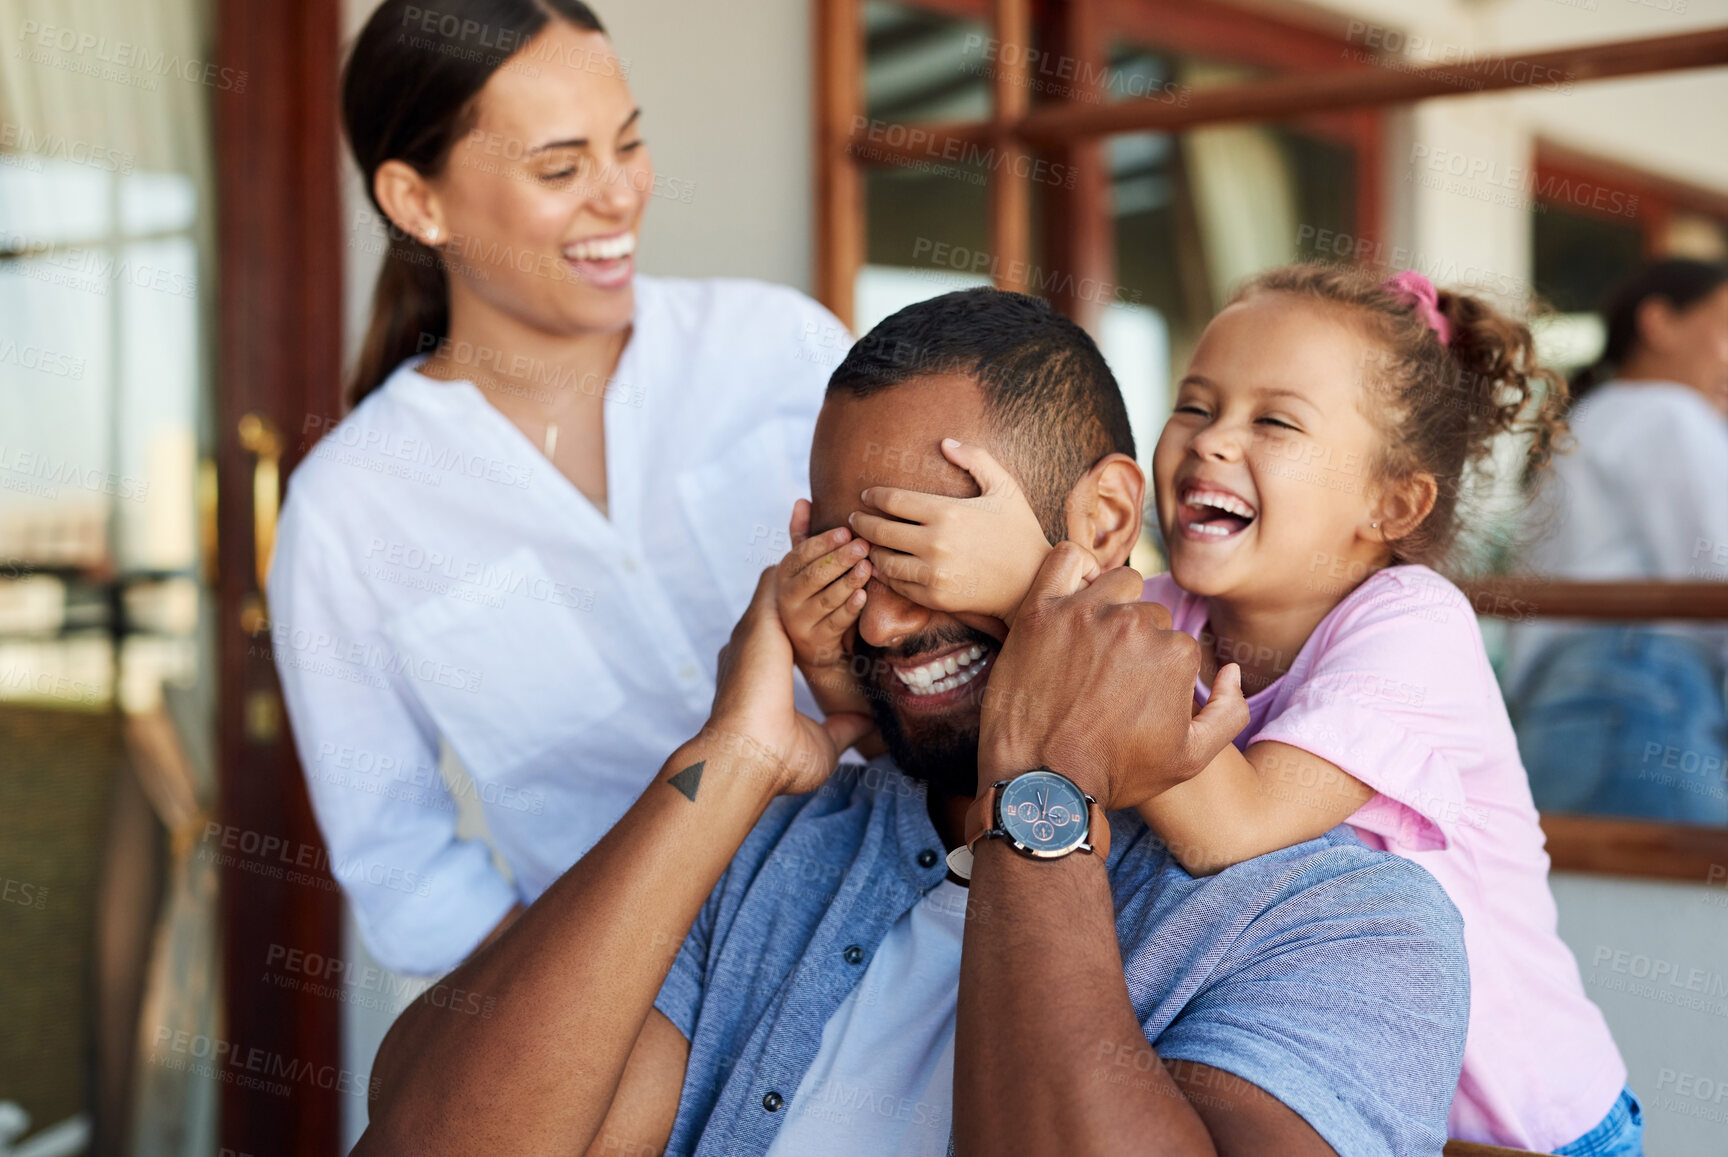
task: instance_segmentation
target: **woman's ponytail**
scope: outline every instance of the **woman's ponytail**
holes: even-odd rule
[[[351,407],[381,385],[402,361],[435,347],[448,333],[448,282],[438,253],[392,227],[388,227],[389,243],[374,291],[371,315],[348,393]]]
[[[342,80],[342,112],[349,145],[375,209],[384,217],[389,242],[374,293],[372,313],[348,395],[352,406],[382,384],[404,359],[432,348],[449,333],[448,279],[439,253],[398,230],[379,206],[373,187],[376,172],[386,161],[399,160],[427,177],[437,176],[456,142],[472,125],[477,97],[492,74],[556,17],[586,31],[605,33],[599,19],[581,0],[385,0],[368,19],[345,65]]]

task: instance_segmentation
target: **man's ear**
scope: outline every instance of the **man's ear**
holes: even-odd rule
[[[422,174],[403,161],[393,159],[384,162],[374,174],[373,187],[378,202],[394,225],[424,244],[435,245],[449,237],[438,196]]]
[[[1070,491],[1065,509],[1067,539],[1089,551],[1102,569],[1110,569],[1126,562],[1140,534],[1145,485],[1145,474],[1130,456],[1112,452],[1086,472]]]

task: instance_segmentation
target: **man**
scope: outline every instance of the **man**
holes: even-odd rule
[[[871,484],[898,483],[913,462],[923,489],[960,497],[978,492],[935,448],[948,435],[986,447],[1017,477],[1057,545],[1010,631],[998,620],[930,611],[873,580],[851,645],[892,756],[829,773],[870,722],[844,713],[819,724],[792,708],[793,651],[775,607],[777,574],[767,571],[724,656],[712,716],[612,831],[501,937],[446,982],[493,999],[489,1020],[416,1004],[395,1025],[376,1063],[382,1089],[359,1153],[825,1154],[970,1153],[1437,1153],[1463,1047],[1469,997],[1459,918],[1434,881],[1414,865],[1364,848],[1345,829],[1199,880],[1186,875],[1131,812],[1104,821],[1080,793],[1104,806],[1146,798],[1190,776],[1244,723],[1239,708],[1190,717],[1199,653],[1122,564],[1137,537],[1143,488],[1118,390],[1085,332],[1032,298],[977,289],[908,307],[863,339],[833,376],[812,451],[813,528],[844,525]],[[986,671],[939,694],[909,672],[959,654]],[[972,844],[969,894],[947,873],[943,853]]]

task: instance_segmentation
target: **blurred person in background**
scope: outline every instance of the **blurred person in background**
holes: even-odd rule
[[[1606,307],[1607,341],[1601,360],[1574,380],[1573,452],[1558,457],[1552,484],[1533,507],[1538,538],[1526,561],[1536,573],[1575,581],[1728,580],[1728,266],[1673,258],[1643,268],[1612,295]],[[1599,626],[1550,620],[1515,625],[1505,679],[1535,800],[1544,810],[1621,815],[1698,824],[1728,824],[1728,780],[1723,773],[1728,737],[1724,676],[1728,661],[1728,625],[1679,622]]]
[[[593,11],[575,0],[386,0],[359,34],[342,81],[348,143],[390,237],[348,413],[309,454],[291,480],[269,587],[273,649],[316,816],[368,947],[382,963],[404,972],[439,973],[459,963],[586,852],[631,804],[668,754],[703,724],[714,693],[715,658],[766,566],[786,547],[784,514],[807,489],[809,444],[828,375],[850,341],[837,319],[796,291],[750,281],[637,278],[633,257],[645,209],[658,184],[625,72]],[[440,771],[441,740],[460,758],[502,866],[483,840],[458,838],[456,802]]]

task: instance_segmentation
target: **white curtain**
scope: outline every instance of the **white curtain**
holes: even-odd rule
[[[209,101],[216,95],[242,95],[187,80],[192,64],[212,63],[213,31],[207,0],[0,0],[0,116],[38,135],[59,134],[131,152],[138,170],[183,173],[203,191],[210,189],[211,169]],[[73,35],[72,49],[62,49],[67,31]]]

